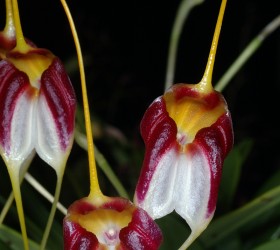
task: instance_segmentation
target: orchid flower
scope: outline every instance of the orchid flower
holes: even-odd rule
[[[64,246],[64,250],[93,249],[116,249],[123,250],[127,249],[136,250],[141,249],[158,250],[162,240],[162,235],[160,229],[146,211],[136,206],[126,198],[105,196],[101,191],[98,180],[94,153],[94,149],[90,117],[82,56],[77,34],[69,9],[65,1],[61,0],[71,28],[77,51],[78,60],[80,69],[81,80],[86,132],[87,136],[90,180],[90,191],[88,196],[74,202],[68,209],[67,214],[63,220]]]
[[[29,249],[20,189],[20,177],[28,167],[35,153],[55,170],[57,175],[57,183],[54,200],[40,248],[44,249],[52,223],[59,195],[66,162],[73,144],[76,101],[75,93],[69,78],[60,59],[46,49],[38,48],[31,42],[24,38],[21,27],[17,1],[15,0],[6,0],[6,8],[7,12],[6,27],[0,34],[0,96],[1,100],[0,107],[0,153],[7,167],[10,177],[18,211],[25,249]]]
[[[192,232],[180,249],[186,249],[205,229],[213,217],[215,211],[219,185],[221,177],[223,164],[225,158],[233,146],[233,131],[231,117],[227,104],[223,96],[212,88],[212,74],[219,35],[226,4],[226,0],[223,0],[221,6],[219,15],[205,72],[199,84],[176,84],[169,88],[163,95],[159,97],[149,106],[142,119],[140,129],[146,148],[141,174],[137,184],[134,199],[135,204],[144,209],[154,219],[160,218],[175,210],[188,224]]]

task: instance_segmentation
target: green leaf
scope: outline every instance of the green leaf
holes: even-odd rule
[[[49,211],[47,207],[44,203],[44,198],[40,197],[40,196],[28,183],[24,182],[22,186],[22,193],[24,198],[25,212],[25,218],[26,222],[29,242],[31,238],[34,242],[40,242],[42,238],[43,232],[44,227],[45,227],[48,216]],[[51,233],[47,245],[47,249],[56,250],[62,249],[63,245],[62,219],[58,219],[60,221],[54,220]],[[17,221],[17,211],[14,203],[9,210],[9,215],[11,215],[7,219],[11,220],[11,217]],[[0,195],[0,203],[4,204],[5,200]],[[20,235],[20,232],[15,231]],[[16,248],[21,250],[22,248]],[[13,248],[7,248],[10,249],[15,249]],[[1,250],[3,249],[0,247]]]
[[[0,249],[3,250],[8,250],[12,249],[8,246],[6,245],[8,244],[4,244],[6,243],[1,240],[0,241]]]
[[[267,180],[265,182],[259,190],[258,189],[257,195],[260,195],[269,190],[280,185],[280,170],[277,171]]]
[[[267,242],[253,249],[256,250],[279,250],[280,248],[280,239],[276,240],[275,240]]]
[[[186,239],[190,233],[190,230],[187,225],[185,221],[180,218],[174,211],[173,213],[166,216],[156,221],[158,225],[159,225],[163,233],[163,236],[164,240],[160,250],[163,250],[178,249],[180,246]]]
[[[1,240],[0,244],[1,250],[3,249],[11,250],[16,250],[23,249],[23,244],[22,237],[20,233],[2,224],[1,226],[0,224],[0,240]],[[30,240],[29,241],[30,250],[39,250],[39,245],[36,243]]]
[[[278,206],[280,206],[280,186],[273,189],[259,197],[250,202],[244,206],[232,212],[213,221],[205,231],[200,237],[199,240],[207,247],[211,247],[224,240],[228,238],[233,234],[238,234],[242,228],[246,226],[250,223],[258,221],[259,218],[272,211]]]
[[[238,185],[241,173],[241,169],[248,155],[251,151],[253,143],[252,139],[246,139],[234,147],[225,160],[224,164],[222,177],[220,187],[218,204],[217,206],[223,211],[227,211],[229,210],[235,195]]]
[[[48,216],[50,211],[49,208],[51,205],[46,202],[43,198],[39,196],[41,195],[35,191],[31,186],[24,182],[22,186],[22,191],[25,202],[25,214],[28,233],[28,236],[38,242],[41,242],[44,228],[45,228]],[[63,240],[62,221],[54,220],[52,226],[51,232],[47,244],[47,248],[53,250],[62,249]],[[57,216],[58,218],[61,212],[57,211]]]

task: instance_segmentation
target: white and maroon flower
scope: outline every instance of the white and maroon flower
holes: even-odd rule
[[[158,250],[162,241],[162,235],[160,229],[150,216],[142,209],[136,207],[133,203],[126,199],[118,197],[108,197],[101,195],[103,196],[97,196],[93,199],[87,197],[75,202],[69,207],[67,215],[64,219],[63,223],[64,233],[64,250],[71,250],[86,249],[97,250],[106,249],[111,250],[115,249],[122,250],[130,249],[135,250],[141,249]]]
[[[54,200],[41,245],[41,248],[44,249],[50,229],[59,195],[63,176],[66,164],[68,158],[73,144],[75,119],[76,103],[75,93],[70,80],[62,63],[57,57],[48,50],[36,47],[34,43],[24,37],[21,27],[17,1],[7,1],[6,2],[6,24],[4,30],[0,32],[0,146],[0,153],[7,167],[10,177],[18,212],[22,234],[24,249],[29,249],[23,208],[20,187],[21,180],[28,168],[36,152],[41,159],[51,166],[55,171],[57,175],[57,183]]]
[[[188,224],[191,230],[191,234],[180,249],[186,249],[205,229],[211,220],[215,212],[219,185],[222,173],[222,169],[225,158],[233,146],[233,132],[231,116],[226,102],[223,95],[213,89],[212,82],[212,75],[216,51],[224,13],[226,1],[222,0],[219,14],[205,72],[199,84],[175,84],[166,91],[163,96],[158,97],[150,106],[145,113],[140,126],[141,132],[146,148],[142,169],[137,185],[134,197],[135,204],[147,211],[153,219],[161,218],[175,210]]]
[[[141,122],[141,133],[146,146],[146,152],[141,173],[135,193],[135,204],[146,210],[153,219],[165,216],[174,210],[184,218],[192,229],[198,226],[205,228],[211,219],[215,211],[218,189],[220,181],[224,159],[232,147],[233,141],[232,122],[226,103],[222,95],[215,91],[205,94],[199,92],[196,85],[186,84],[176,84],[163,95],[155,100],[147,110]]]
[[[36,48],[32,48],[27,53],[11,52],[7,52],[0,62],[0,97],[1,101],[0,106],[0,152],[7,165],[19,168],[33,151],[34,149],[42,159],[57,171],[60,166],[63,165],[68,157],[73,141],[76,103],[75,93],[69,78],[60,60],[47,50]]]

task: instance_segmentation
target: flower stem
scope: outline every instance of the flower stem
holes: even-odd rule
[[[4,30],[5,35],[10,38],[14,37],[15,35],[15,28],[13,15],[12,6],[11,0],[6,0],[6,22]]]
[[[19,185],[21,184],[26,174],[35,154],[35,151],[33,151],[29,157],[25,160],[24,164],[20,167],[19,178]],[[13,202],[15,196],[13,191],[12,191],[7,200],[3,208],[2,209],[0,216],[0,225],[2,224]]]
[[[52,224],[55,214],[59,197],[60,194],[64,171],[60,172],[60,174],[57,170],[56,175],[57,173],[57,180],[56,187],[55,191],[54,198],[49,216],[46,227],[45,228],[42,240],[40,245],[40,249],[43,250],[45,250],[47,241],[49,236]]]
[[[22,196],[21,196],[19,170],[20,169],[15,166],[11,167],[11,163],[8,168],[8,170],[10,177],[12,185],[13,193],[14,191],[15,200],[17,208],[18,215],[20,223],[21,231],[23,240],[24,248],[25,250],[29,250],[28,238],[26,228],[24,213],[22,202]]]
[[[18,8],[18,4],[17,0],[12,0],[12,7],[14,22],[16,34],[16,46],[14,49],[15,51],[19,51],[20,53],[24,53],[28,51],[30,48],[30,47],[26,42],[24,38],[21,25],[19,12]]]
[[[97,147],[95,147],[95,150],[96,160],[99,166],[115,188],[119,195],[122,197],[129,199],[129,196],[127,192],[123,186],[120,181],[112,170],[112,169],[105,158],[103,154],[99,151]]]
[[[92,132],[89,107],[88,101],[86,84],[84,68],[83,59],[80,45],[79,40],[72,16],[70,11],[65,0],[61,0],[63,7],[69,22],[73,37],[75,45],[77,52],[78,61],[80,73],[82,93],[84,110],[85,122],[86,131],[88,147],[89,168],[90,174],[90,192],[89,196],[93,197],[96,196],[103,196],[98,181],[96,165],[94,152],[94,148]]]
[[[129,196],[127,192],[118,178],[114,172],[104,156],[95,145],[95,155],[96,161],[99,167],[103,172],[116,190],[120,196],[129,199]],[[75,132],[75,140],[80,147],[87,151],[88,149],[87,140],[86,142],[86,137],[83,133],[76,129]]]
[[[197,87],[199,88],[200,92],[202,92],[207,93],[213,89],[212,84],[212,74],[214,66],[215,59],[217,48],[220,32],[223,20],[223,18],[227,1],[228,0],[222,0],[218,18],[216,25],[214,34],[212,42],[208,59],[205,71],[201,81],[200,82]]]
[[[186,240],[178,250],[186,250],[196,239],[199,235],[200,234],[196,232],[198,231],[192,231],[188,238]]]

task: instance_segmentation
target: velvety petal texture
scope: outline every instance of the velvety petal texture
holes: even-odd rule
[[[233,134],[231,118],[227,105],[222,95],[214,90],[209,93],[201,93],[194,84],[176,84],[168,90],[165,94],[154,101],[147,110],[141,122],[141,134],[146,146],[145,156],[139,180],[137,185],[134,199],[136,204],[148,212],[153,219],[160,218],[170,213],[174,210],[185,219],[194,232],[197,227],[205,228],[211,219],[215,211],[218,191],[224,159],[232,147],[233,143]]]
[[[116,198],[102,197],[102,199],[91,200],[91,199],[87,197],[75,202],[69,207],[68,212],[63,222],[64,234],[64,249],[68,250],[85,249],[89,250],[96,249],[116,249],[123,250],[132,249],[130,250],[147,249],[154,250],[158,249],[162,241],[162,235],[160,229],[148,214],[143,210],[133,205],[129,200],[122,198]]]
[[[0,151],[3,158],[8,165],[16,166],[20,166],[34,149],[43,160],[56,169],[64,162],[68,155],[73,142],[73,138],[76,104],[75,93],[69,78],[60,60],[45,49],[35,49],[30,53],[24,54],[10,53],[6,55],[6,58],[0,61],[0,96],[1,100],[0,107]]]

